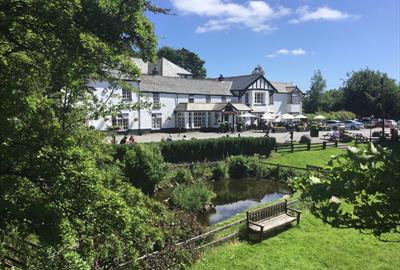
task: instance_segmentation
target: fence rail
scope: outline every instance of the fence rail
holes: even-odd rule
[[[320,149],[325,150],[328,146],[337,147],[338,147],[338,142],[336,141],[332,142],[328,142],[324,141],[320,143],[295,144],[291,143],[276,144],[275,148],[275,152],[282,151],[287,151],[291,152],[300,151],[307,151]]]

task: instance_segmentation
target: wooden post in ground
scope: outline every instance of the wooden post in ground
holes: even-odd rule
[[[294,152],[294,145],[292,141],[291,146],[291,152]]]
[[[338,145],[338,140],[335,140],[335,146],[337,149]]]
[[[326,141],[323,141],[322,146],[322,147],[325,151],[326,147]]]
[[[307,144],[307,150],[310,151],[311,147],[311,143],[309,141]]]

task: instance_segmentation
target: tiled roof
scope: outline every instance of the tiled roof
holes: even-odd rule
[[[192,79],[188,79],[171,77],[167,77],[155,75],[141,75],[140,91],[145,92],[158,92],[169,93],[192,94],[215,95],[232,95],[230,91],[233,82],[228,81],[206,80]]]
[[[180,103],[176,106],[175,111],[179,112],[182,111],[220,111],[224,109],[228,104],[232,105],[237,111],[251,111],[251,110],[247,105],[238,103]]]
[[[278,93],[290,93],[297,89],[301,92],[301,90],[296,86],[291,83],[283,82],[276,82],[270,81],[270,82],[278,91]]]
[[[231,90],[243,90],[247,87],[253,82],[261,75],[257,74],[258,75],[246,75],[240,76],[224,77],[225,81],[232,81],[232,86]]]

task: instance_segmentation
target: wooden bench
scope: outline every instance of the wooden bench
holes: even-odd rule
[[[263,234],[276,228],[281,227],[290,223],[297,220],[297,225],[299,224],[301,211],[300,211],[287,207],[287,199],[283,202],[277,203],[263,208],[251,211],[246,211],[247,221],[247,228],[252,231],[259,233],[261,239]]]

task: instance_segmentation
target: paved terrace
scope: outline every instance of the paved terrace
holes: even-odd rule
[[[194,131],[192,132],[185,132],[180,134],[176,133],[172,133],[173,140],[182,140],[184,134],[189,139],[193,138],[200,139],[225,137],[228,135],[231,137],[236,137],[240,134],[241,137],[262,137],[266,134],[261,132],[250,131],[231,133],[205,132]],[[162,138],[166,139],[169,133],[152,133],[140,135],[133,135],[136,142],[159,142]],[[288,132],[284,133],[270,133],[270,136],[276,138],[278,143],[289,142],[290,140],[290,136]],[[348,131],[354,133],[360,133],[364,136],[369,138],[370,134],[370,129],[363,129],[356,131]],[[320,142],[324,140],[322,140],[322,135],[328,133],[328,131],[319,131],[319,138],[312,138],[312,143]],[[309,132],[294,132],[294,141],[299,141],[300,137],[305,134],[309,134]],[[117,135],[117,144],[122,139],[123,135]],[[378,131],[382,129],[376,128],[371,131],[377,130]],[[388,128],[384,130],[387,132],[390,130]]]

